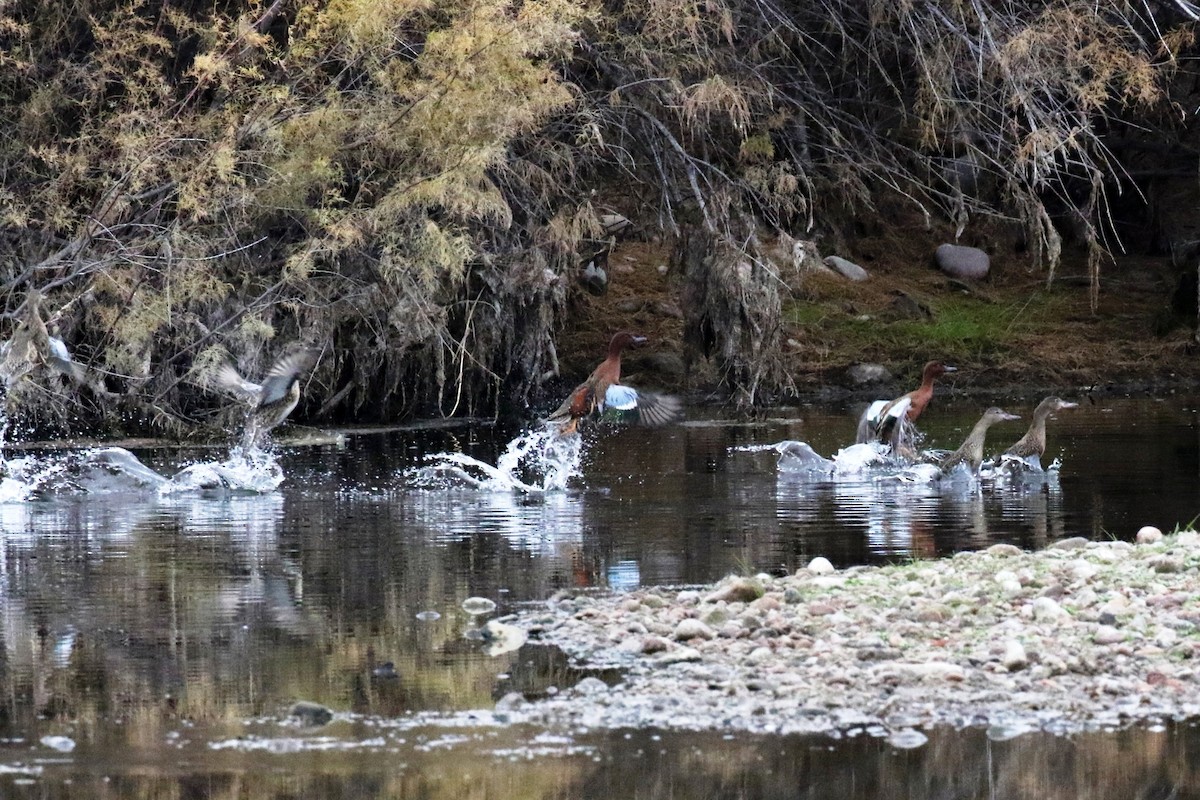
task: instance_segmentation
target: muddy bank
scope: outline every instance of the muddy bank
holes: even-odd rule
[[[681,589],[654,588],[603,596],[558,596],[521,614],[515,624],[533,640],[562,647],[581,668],[621,668],[625,679],[612,686],[593,678],[534,703],[512,694],[499,701],[497,713],[507,719],[578,729],[640,727],[741,730],[758,733],[886,734],[901,746],[923,743],[919,728],[932,725],[983,726],[998,740],[1036,729],[1062,733],[1200,714],[1195,686],[1200,637],[1200,533],[1191,530],[1138,544],[1067,539],[1035,554],[1004,544],[938,561],[836,570],[822,557],[789,577],[728,578],[715,586]]]

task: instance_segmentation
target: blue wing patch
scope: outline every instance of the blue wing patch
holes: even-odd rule
[[[636,409],[638,401],[638,394],[636,390],[628,386],[613,384],[606,389],[604,405],[608,409],[624,411]]]

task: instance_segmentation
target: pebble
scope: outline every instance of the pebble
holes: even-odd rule
[[[1177,557],[1164,555],[1150,561],[1150,566],[1155,572],[1165,574],[1179,573],[1184,571],[1185,567],[1183,559]]]
[[[749,602],[762,597],[765,591],[762,579],[736,578],[729,581],[723,586],[705,598],[705,602]]]
[[[712,639],[716,637],[716,633],[711,627],[700,620],[696,619],[686,619],[679,622],[675,629],[673,635],[675,639],[682,641],[699,638],[702,639]]]
[[[1020,641],[1014,640],[1010,640],[1006,643],[1004,655],[1001,662],[1008,671],[1013,672],[1023,669],[1028,665],[1028,657],[1024,647]]]
[[[1046,549],[1053,550],[1057,550],[1070,551],[1083,549],[1089,544],[1089,540],[1082,537],[1069,537],[1057,541],[1049,545]]]
[[[828,575],[834,573],[835,569],[831,562],[825,557],[818,556],[812,559],[809,563],[807,567],[808,572],[815,575]]]
[[[1055,600],[1049,597],[1038,597],[1033,602],[1033,615],[1034,619],[1042,621],[1057,621],[1070,618],[1070,614]]]
[[[1137,544],[1142,545],[1156,544],[1163,539],[1163,533],[1159,528],[1152,526],[1144,526],[1137,531],[1135,540]]]
[[[1096,644],[1107,645],[1121,642],[1125,639],[1125,635],[1120,630],[1110,625],[1100,625],[1093,636],[1093,640]]]

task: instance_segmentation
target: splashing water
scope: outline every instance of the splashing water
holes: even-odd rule
[[[433,463],[407,471],[406,478],[412,483],[430,488],[443,488],[447,481],[460,482],[484,491],[517,491],[529,493],[542,493],[565,490],[571,480],[581,474],[582,438],[577,434],[561,435],[555,426],[547,426],[524,433],[510,441],[494,466],[462,453],[440,453],[427,456],[426,460]]]
[[[189,465],[158,487],[158,493],[164,496],[199,491],[222,490],[237,492],[262,493],[273,491],[282,483],[284,475],[273,452],[256,448],[245,449],[238,447],[232,450],[228,459],[223,462],[201,462]]]

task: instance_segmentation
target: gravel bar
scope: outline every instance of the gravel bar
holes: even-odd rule
[[[648,589],[604,595],[561,595],[520,613],[514,623],[535,641],[559,646],[582,668],[620,668],[623,679],[611,686],[594,677],[533,702],[513,693],[497,703],[497,718],[582,730],[655,727],[673,729],[887,736],[900,747],[918,746],[925,740],[919,729],[935,725],[982,726],[998,741],[1035,729],[1064,733],[1200,715],[1200,686],[1196,671],[1200,643],[1200,533],[1189,530],[1165,536],[1155,529],[1142,529],[1137,543],[1065,539],[1034,553],[1004,544],[939,560],[837,570],[822,557],[790,576],[729,577],[710,588]]]

